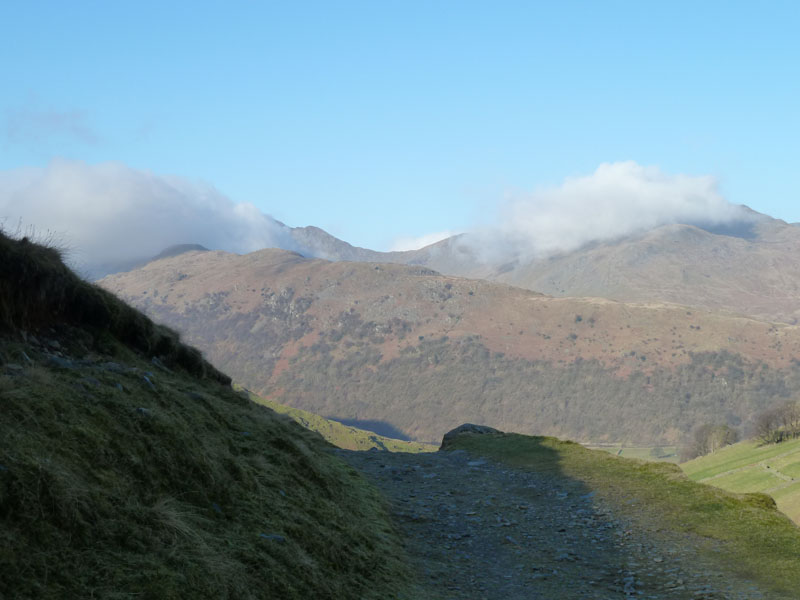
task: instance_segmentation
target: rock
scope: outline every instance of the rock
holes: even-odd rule
[[[64,369],[75,369],[76,367],[73,361],[57,356],[48,353],[47,358],[47,364],[54,367]]]
[[[19,372],[23,371],[23,366],[15,363],[9,363],[5,365],[4,365],[7,370],[14,372]]]
[[[444,435],[440,449],[446,449],[453,441],[457,437],[461,435],[473,435],[496,434],[502,433],[501,431],[487,426],[466,423],[448,432]]]

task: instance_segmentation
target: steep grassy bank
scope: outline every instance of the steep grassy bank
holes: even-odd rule
[[[278,413],[287,415],[304,427],[319,434],[328,442],[340,448],[361,451],[373,449],[407,453],[432,452],[438,450],[438,445],[396,439],[382,436],[366,430],[342,424],[334,420],[328,419],[307,411],[283,405],[250,392],[246,392],[249,398],[254,402],[268,407]]]
[[[738,495],[688,480],[677,466],[667,463],[646,463],[614,457],[605,452],[589,450],[573,443],[550,438],[505,434],[476,436],[459,436],[449,448],[460,448],[523,468],[559,472],[582,483],[588,492],[607,502],[632,519],[637,526],[649,529],[653,536],[679,534],[698,540],[710,560],[715,561],[733,577],[738,573],[755,581],[783,597],[794,598],[800,586],[800,573],[797,569],[797,558],[800,554],[800,531],[789,519],[775,509],[772,500],[763,494]]]
[[[377,493],[330,452],[330,446],[314,433],[231,390],[227,378],[204,361],[197,351],[181,344],[175,333],[157,325],[105,292],[78,279],[61,262],[57,252],[29,242],[12,240],[0,234],[0,585],[1,598],[384,598],[401,596],[406,583],[402,551]]]

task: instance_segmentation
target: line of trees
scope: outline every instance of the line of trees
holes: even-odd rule
[[[757,439],[763,443],[775,443],[800,437],[800,403],[794,401],[762,411],[756,418],[755,425],[755,434]]]
[[[800,401],[791,401],[762,411],[755,417],[751,436],[763,444],[771,444],[793,439],[800,438]],[[681,462],[711,453],[725,446],[738,442],[740,438],[738,431],[727,425],[721,425],[703,424],[694,429],[689,443],[681,449],[680,458]]]
[[[680,458],[681,462],[709,454],[725,446],[733,444],[739,441],[740,437],[739,432],[728,425],[724,424],[703,424],[694,429],[691,442],[681,450]]]

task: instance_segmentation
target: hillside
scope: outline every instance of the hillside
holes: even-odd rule
[[[432,452],[438,449],[438,445],[401,440],[378,435],[373,432],[343,424],[300,409],[289,407],[251,393],[245,392],[252,401],[267,407],[278,413],[287,415],[304,427],[321,435],[325,440],[341,449],[364,451],[373,449],[407,453]]]
[[[156,319],[176,328],[244,386],[275,401],[353,424],[380,422],[418,441],[433,441],[461,422],[482,422],[509,431],[556,435],[589,442],[616,441],[646,445],[679,443],[697,423],[722,421],[744,428],[753,414],[790,396],[800,383],[800,328],[735,315],[665,303],[635,304],[588,298],[555,298],[502,284],[443,276],[423,267],[311,260],[287,251],[265,250],[242,256],[219,252],[187,253],[104,279],[100,284]]]
[[[547,260],[515,265],[513,269],[489,277],[493,279],[559,296],[598,296],[627,301],[641,302],[664,301],[736,312],[767,320],[797,323],[800,311],[800,227],[769,219],[764,219],[745,230],[714,232],[690,225],[667,225],[631,238],[593,245],[565,255],[555,256]]]
[[[206,362],[196,350],[182,344],[174,332],[156,324],[104,291],[80,280],[64,266],[57,251],[0,234],[0,529],[0,598],[231,598],[386,598],[407,588],[407,573],[400,544],[377,492],[333,454],[321,437],[230,389],[230,379]]]
[[[754,441],[744,441],[721,449],[711,454],[694,459],[681,465],[684,471],[693,480],[738,493],[760,492],[770,495],[776,502],[779,509],[786,514],[796,523],[800,524],[800,439],[776,444],[762,445]]]
[[[324,260],[401,264],[426,267],[447,275],[500,282],[558,297],[600,297],[626,302],[669,302],[689,306],[734,312],[765,320],[797,324],[800,313],[800,225],[787,223],[744,207],[744,220],[724,226],[698,223],[671,224],[612,240],[590,242],[575,250],[540,257],[522,244],[512,245],[501,233],[483,232],[460,234],[416,250],[395,252],[381,252],[354,246],[317,227],[290,227],[278,221],[270,220],[280,234],[276,240],[281,248]],[[97,272],[104,275],[140,267],[148,261],[141,260],[115,266],[108,265]],[[151,260],[191,249],[190,243],[168,249]]]
[[[295,245],[291,249],[300,251],[303,255],[335,260],[378,262],[425,266],[444,274],[502,282],[559,297],[601,297],[627,302],[668,302],[717,310],[727,310],[771,321],[798,323],[800,313],[800,227],[747,209],[747,220],[725,226],[712,226],[686,223],[669,225],[610,241],[590,243],[574,251],[543,257],[536,256],[524,248],[509,247],[494,234],[469,233],[455,236],[418,250],[402,252],[380,252],[354,247],[315,227],[285,228]]]

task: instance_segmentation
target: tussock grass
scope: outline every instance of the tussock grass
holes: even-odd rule
[[[107,336],[137,351],[161,358],[165,363],[178,366],[194,375],[229,383],[230,379],[206,362],[197,350],[180,343],[178,334],[169,328],[155,324],[146,316],[124,303],[108,292],[79,278],[63,263],[61,253],[57,248],[36,244],[26,238],[14,239],[0,232],[0,307],[0,329],[9,332],[40,329],[45,326],[70,324],[79,326],[87,333],[99,339]]]
[[[401,597],[407,579],[401,548],[378,493],[335,455],[323,439],[287,418],[254,403],[224,384],[228,379],[203,361],[198,352],[181,345],[176,335],[69,272],[54,250],[0,236],[0,301],[3,335],[0,339],[0,598],[106,598],[351,599]],[[85,351],[84,359],[68,369],[49,366],[44,347],[25,340],[43,328],[76,358]],[[154,369],[151,356],[160,356],[170,369]],[[104,367],[113,358],[118,368]]]
[[[585,488],[657,532],[664,531],[692,534],[705,542],[709,559],[716,561],[733,576],[741,574],[782,596],[793,598],[800,587],[800,571],[796,568],[800,552],[800,531],[787,517],[776,510],[774,500],[765,494],[736,494],[690,481],[677,466],[669,463],[649,463],[612,456],[605,452],[586,449],[574,443],[561,441],[554,438],[501,434],[457,437],[452,448],[460,448],[523,468],[555,471],[583,483]]]

